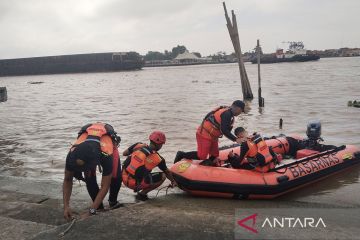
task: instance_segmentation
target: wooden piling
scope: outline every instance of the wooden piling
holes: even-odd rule
[[[242,57],[242,55],[239,36],[238,32],[237,23],[236,17],[233,10],[231,11],[232,15],[232,23],[228,15],[227,10],[225,3],[223,1],[223,5],[225,13],[225,17],[227,24],[227,26],[229,33],[235,52],[236,55],[238,59],[239,70],[240,74],[241,82],[243,97],[244,100],[252,100],[253,96],[251,88],[246,71]]]
[[[261,95],[261,80],[260,67],[261,49],[259,41],[259,38],[257,41],[256,53],[257,51],[257,57],[258,73],[258,97],[259,107],[264,107],[264,99]]]
[[[7,91],[6,87],[0,87],[0,102],[6,102],[7,100]]]

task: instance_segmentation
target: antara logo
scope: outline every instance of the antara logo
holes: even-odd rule
[[[273,217],[271,221],[269,218],[266,218],[261,227],[264,228],[265,226],[269,226],[270,228],[274,228],[278,227],[283,228],[287,227],[290,228],[294,228],[298,227],[305,228],[309,227],[313,228],[322,227],[326,228],[326,225],[322,218],[317,219],[310,217],[301,218],[287,217],[277,218]]]
[[[243,219],[238,221],[238,225],[254,233],[258,233],[258,232],[254,227],[256,223],[256,218],[258,214],[257,213],[252,215],[251,215]],[[250,221],[248,220],[252,220],[252,225],[251,227],[245,224],[245,222]]]
[[[321,227],[326,228],[326,225],[324,221],[321,217],[317,219],[316,219],[312,217],[298,218],[290,217],[280,217],[282,218],[272,217],[273,218],[266,217],[264,221],[262,222],[261,227],[262,228],[298,228],[296,227],[303,228],[316,228]],[[255,227],[256,223],[256,219],[258,215],[257,213],[256,213],[237,221],[237,224],[241,227],[253,233],[258,233],[258,231]],[[250,224],[246,223],[250,221]]]

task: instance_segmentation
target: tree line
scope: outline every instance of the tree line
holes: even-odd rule
[[[144,60],[146,61],[163,60],[171,60],[177,57],[178,55],[183,53],[188,50],[184,45],[178,45],[175,47],[173,47],[171,51],[165,50],[164,52],[154,51],[148,51],[148,53],[144,56]],[[236,59],[236,54],[234,53],[227,54],[223,51],[220,51],[216,53],[208,56],[210,58],[214,61],[220,62],[227,61],[230,59]],[[251,52],[247,52],[243,53],[243,56],[253,56],[255,53],[255,51]],[[198,52],[193,52],[193,54],[200,58],[203,56]]]
[[[188,50],[187,49],[184,45],[178,45],[175,47],[173,47],[171,51],[165,50],[163,53],[158,51],[150,51],[144,56],[144,60],[146,61],[157,60],[170,60],[175,58],[180,54],[181,54]],[[201,54],[197,52],[194,52],[195,55],[200,58],[201,56]]]

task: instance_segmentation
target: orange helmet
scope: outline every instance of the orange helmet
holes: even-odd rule
[[[159,131],[155,131],[151,133],[149,137],[149,140],[157,144],[165,144],[166,140],[165,134],[163,132]]]

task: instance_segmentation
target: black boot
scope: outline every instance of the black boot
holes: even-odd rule
[[[149,198],[147,194],[139,193],[137,193],[137,195],[135,197],[136,200],[143,201],[147,201]]]
[[[174,163],[175,163],[185,158],[187,159],[194,160],[199,160],[197,153],[197,151],[193,151],[189,152],[178,151],[175,158]]]
[[[183,157],[183,158],[195,160],[200,160],[197,154],[197,151],[193,151],[189,152],[186,152]]]
[[[174,162],[175,163],[176,163],[184,158],[184,156],[185,152],[181,151],[178,151],[175,157]]]
[[[200,165],[207,166],[212,166],[216,165],[214,163],[214,161],[216,157],[210,156],[209,158],[201,162]]]
[[[117,201],[115,202],[110,202],[109,200],[109,208],[111,209],[115,209],[125,206]]]

